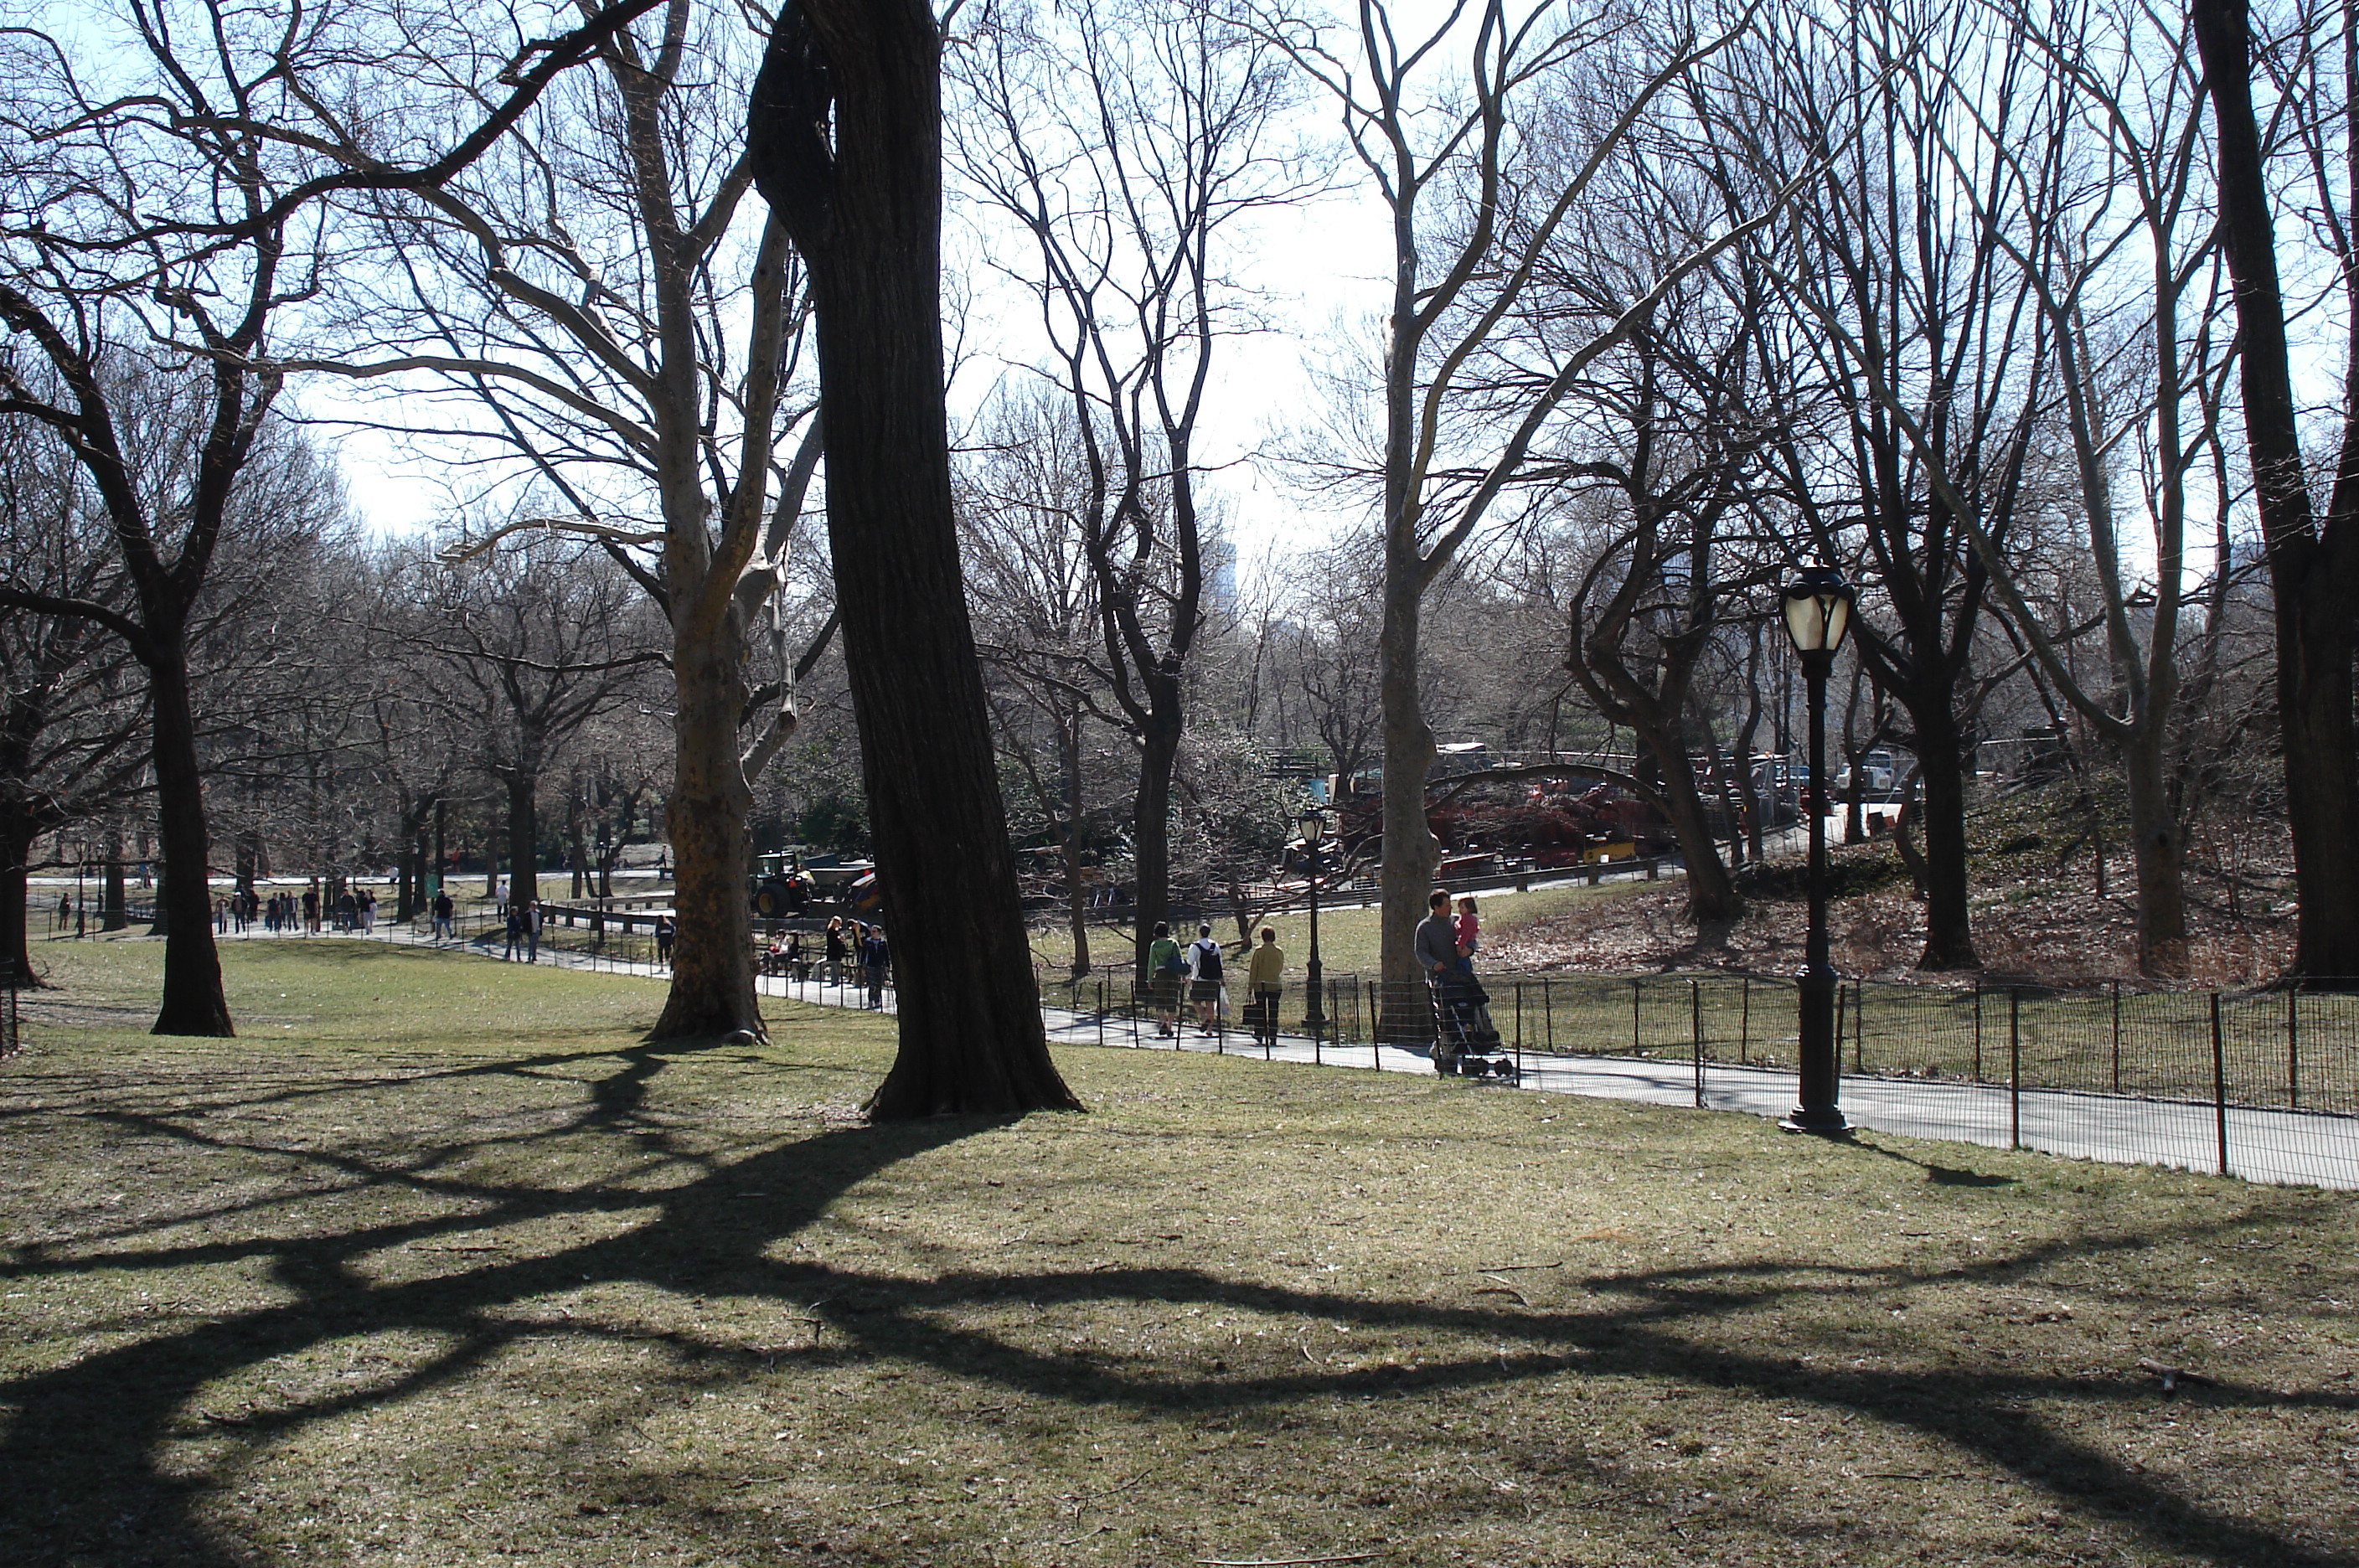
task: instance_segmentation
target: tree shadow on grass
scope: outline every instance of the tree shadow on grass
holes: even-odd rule
[[[1783,1260],[1590,1276],[1580,1309],[1466,1307],[1254,1283],[1198,1267],[1005,1272],[955,1270],[921,1280],[778,1257],[777,1245],[810,1225],[850,1189],[905,1161],[1007,1124],[1010,1118],[954,1118],[827,1130],[724,1162],[675,1149],[688,1179],[655,1190],[604,1181],[572,1186],[454,1177],[347,1151],[245,1145],[152,1115],[126,1118],[145,1133],[305,1160],[348,1186],[431,1195],[446,1211],[240,1241],[86,1252],[27,1247],[6,1277],[32,1285],[81,1272],[164,1270],[200,1261],[264,1262],[286,1301],[108,1346],[0,1385],[14,1415],[0,1450],[13,1500],[0,1526],[0,1554],[13,1561],[222,1567],[254,1560],[201,1517],[209,1478],[190,1479],[163,1464],[167,1449],[198,1432],[254,1447],[329,1420],[423,1396],[468,1377],[524,1335],[614,1338],[621,1331],[592,1320],[557,1321],[532,1304],[588,1286],[644,1283],[674,1292],[792,1302],[838,1342],[824,1358],[899,1361],[1055,1404],[1115,1407],[1147,1414],[1286,1410],[1310,1400],[1480,1389],[1565,1374],[1713,1387],[1871,1420],[1973,1456],[2169,1553],[2238,1568],[2310,1568],[2347,1562],[2188,1497],[2028,1410],[2038,1400],[2083,1409],[2144,1402],[2144,1389],[2118,1377],[1952,1367],[1918,1371],[1819,1367],[1702,1341],[1700,1333],[1736,1316],[1834,1295],[2007,1281],[2051,1262],[2152,1246],[2159,1236],[2133,1230],[2015,1250],[1963,1267],[1813,1267]],[[1417,1367],[1266,1367],[1244,1374],[1114,1367],[1086,1355],[1043,1350],[953,1319],[1011,1300],[1044,1305],[1125,1302],[1246,1308],[1378,1329],[1434,1331],[1498,1346]],[[206,1386],[342,1340],[402,1334],[429,1336],[440,1348],[365,1388],[287,1397],[268,1410],[198,1410]],[[589,1081],[586,1102],[549,1128],[485,1138],[481,1146],[530,1151],[536,1140],[584,1136],[668,1137],[646,1114],[649,1089],[689,1048],[644,1045],[599,1054],[621,1065]],[[544,1254],[464,1264],[422,1278],[384,1279],[369,1259],[425,1253],[456,1235],[551,1217],[582,1225],[587,1238]],[[2359,1410],[2359,1396],[2278,1394],[2223,1379],[2201,1395],[2214,1405]],[[747,1371],[759,1357],[702,1325],[632,1333]],[[519,1073],[582,1062],[573,1055],[518,1058],[481,1071]],[[172,1229],[239,1210],[229,1203],[158,1223]]]

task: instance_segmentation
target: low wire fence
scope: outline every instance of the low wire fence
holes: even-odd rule
[[[2269,1180],[2359,1186],[2359,991],[2242,992],[2076,989],[1984,984],[1957,988],[1851,981],[1839,985],[1834,1026],[1846,1104],[1889,1129],[2096,1158],[2164,1163]],[[1798,996],[1792,980],[1711,974],[1690,975],[1485,977],[1489,1020],[1519,1083],[1762,1111],[1781,1110],[1796,1069]],[[1315,1013],[1300,986],[1283,995],[1277,1029],[1259,1028],[1244,1008],[1218,1008],[1207,1031],[1185,995],[1113,977],[1041,980],[1044,1005],[1067,1012],[1103,1042],[1234,1051],[1348,1065],[1386,1066],[1387,1051],[1423,1051],[1449,1030],[1422,985],[1389,989],[1364,975],[1324,978]]]
[[[1955,987],[1844,980],[1837,989],[1834,1023],[1844,1106],[1867,1124],[1914,1135],[2207,1170],[2266,1180],[2359,1187],[2359,983],[2348,990],[2247,992],[2062,988],[1984,983]],[[1511,1080],[1529,1086],[1775,1113],[1793,1093],[1798,1005],[1792,979],[1715,974],[1485,977],[1489,1034],[1474,1044],[1512,1063]],[[1447,1029],[1423,984],[1390,988],[1365,975],[1329,973],[1313,996],[1298,982],[1266,1012],[1245,996],[1241,965],[1215,1003],[1201,1007],[1185,985],[1136,985],[1125,975],[1036,978],[1061,1040],[1199,1050],[1377,1068],[1414,1065]],[[543,923],[538,946],[571,966],[646,972],[664,960],[648,916],[568,912]],[[812,957],[782,973],[769,964],[765,991],[820,1005],[861,1006],[872,994],[861,967]],[[505,920],[486,910],[461,915],[448,941],[506,953]]]

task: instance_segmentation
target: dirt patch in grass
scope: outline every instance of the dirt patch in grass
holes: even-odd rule
[[[2321,1563],[2359,1557],[2359,1288],[2352,1199],[1875,1137],[1853,1146],[1784,1138],[1756,1119],[1529,1096],[1388,1075],[1130,1051],[1062,1053],[1090,1114],[865,1127],[853,1110],[888,1060],[886,1023],[779,1007],[774,1047],[653,1048],[636,1040],[660,996],[646,984],[324,943],[307,952],[230,950],[233,1004],[309,1009],[311,1023],[237,1041],[168,1040],[44,1023],[0,1079],[0,1181],[10,1196],[0,1280],[0,1451],[9,1480],[0,1559],[30,1563],[1164,1563],[1355,1555],[1375,1563]],[[129,1001],[128,963],[66,975],[69,999]]]

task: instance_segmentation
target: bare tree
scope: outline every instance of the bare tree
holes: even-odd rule
[[[1326,28],[1289,16],[1262,24],[1336,103],[1351,149],[1387,208],[1393,234],[1391,304],[1380,387],[1381,452],[1358,473],[1380,494],[1385,571],[1379,659],[1384,729],[1383,980],[1397,989],[1419,981],[1411,941],[1439,856],[1424,806],[1436,739],[1419,696],[1423,598],[1526,473],[1533,444],[1581,376],[1689,275],[1777,212],[1777,197],[1669,267],[1593,338],[1564,347],[1506,399],[1483,397],[1479,418],[1468,417],[1469,365],[1526,299],[1536,267],[1606,162],[1665,91],[1722,49],[1748,23],[1749,11],[1714,31],[1688,5],[1646,28],[1619,10],[1592,16],[1546,4],[1513,12],[1504,0],[1460,0],[1430,33],[1404,39],[1382,0],[1363,0],[1349,42],[1337,47]],[[1588,157],[1569,170],[1552,151],[1545,180],[1527,183],[1523,130],[1531,100],[1551,93],[1603,106],[1588,132]],[[1440,63],[1450,49],[1463,48],[1463,68],[1447,77]],[[1420,1005],[1404,1027],[1421,1030]]]
[[[982,655],[995,676],[989,686],[995,734],[1061,859],[1067,919],[1072,942],[1072,978],[1090,972],[1088,843],[1093,824],[1093,734],[1106,738],[1127,727],[1103,713],[1111,705],[1099,661],[1098,581],[1081,539],[1091,485],[1071,406],[1045,388],[999,399],[982,427],[982,451],[960,474],[960,517]]]
[[[1046,1050],[960,564],[950,469],[940,324],[940,40],[932,16],[918,0],[791,0],[777,19],[748,114],[748,168],[811,273],[837,589],[881,882],[895,925],[900,1048],[893,1069],[868,1105],[880,1119],[1075,1105]]]
[[[2277,638],[2277,695],[2299,916],[2292,977],[2303,984],[2348,985],[2359,973],[2359,819],[2350,808],[2359,789],[2359,726],[2354,726],[2353,662],[2359,629],[2351,609],[2359,600],[2359,331],[2347,323],[2359,292],[2359,249],[2350,197],[2359,183],[2359,143],[2345,142],[2354,104],[2349,70],[2359,25],[2348,6],[2303,6],[2283,41],[2258,38],[2243,0],[2190,0],[2190,16],[2214,116],[2220,241],[2230,268],[2240,341],[2239,375],[2247,451],[2274,601]],[[2305,455],[2287,331],[2293,313],[2285,296],[2270,201],[2271,147],[2265,143],[2253,90],[2256,66],[2264,64],[2282,102],[2306,105],[2290,118],[2315,127],[2294,144],[2310,173],[2310,241],[2329,257],[2343,318],[2340,404],[2333,416],[2334,453],[2321,507]]]
[[[785,226],[744,206],[754,173],[734,128],[759,49],[738,11],[700,0],[663,0],[651,17],[608,29],[595,50],[595,68],[555,82],[473,168],[430,188],[371,191],[365,212],[400,266],[338,279],[346,338],[340,351],[299,361],[303,368],[397,388],[383,420],[464,447],[492,483],[527,484],[542,506],[458,549],[462,556],[495,550],[509,532],[539,526],[592,539],[648,593],[670,626],[675,759],[668,820],[678,869],[679,953],[658,1036],[760,1032],[746,883],[750,783],[796,724],[790,663],[758,689],[750,659],[766,604],[786,580],[820,446],[809,407],[791,404],[806,305]],[[409,68],[429,76],[437,37],[414,37]],[[487,103],[498,89],[489,78],[464,85]],[[337,155],[361,166],[354,131]],[[450,424],[423,423],[435,408],[451,410]]]
[[[664,656],[636,610],[643,604],[636,588],[609,559],[574,539],[544,537],[532,544],[490,552],[453,566],[424,561],[415,585],[429,613],[420,627],[397,634],[407,646],[434,660],[454,732],[469,737],[468,753],[506,794],[509,876],[518,897],[532,897],[538,885],[540,831],[538,810],[546,780],[566,757],[579,733],[610,709],[630,699]]]
[[[28,946],[27,879],[37,841],[69,825],[97,822],[147,803],[148,717],[142,672],[113,631],[85,615],[17,610],[0,617],[0,981],[11,985],[39,985]],[[55,599],[113,604],[128,596],[103,510],[92,505],[67,453],[27,420],[0,421],[0,554],[14,583]]]
[[[1010,269],[1038,308],[1053,383],[1072,410],[1085,488],[1076,513],[1080,546],[1093,575],[1106,691],[1137,741],[1138,778],[1132,802],[1136,911],[1133,964],[1143,974],[1153,925],[1168,913],[1173,776],[1187,722],[1188,669],[1203,634],[1207,525],[1201,515],[1197,432],[1221,335],[1238,330],[1242,292],[1223,276],[1223,256],[1240,220],[1310,190],[1299,160],[1277,145],[1276,125],[1295,82],[1269,43],[1208,7],[1126,0],[1089,0],[1053,8],[987,0],[953,53],[955,79],[968,102],[951,145],[966,181],[1030,237],[1038,265]]]

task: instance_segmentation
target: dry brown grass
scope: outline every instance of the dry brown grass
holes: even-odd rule
[[[659,996],[648,984],[348,943],[231,947],[233,996],[257,1038],[211,1043],[36,1020],[36,1050],[0,1077],[8,1219],[0,1331],[2,1562],[30,1563],[1160,1563],[1359,1555],[1375,1563],[2329,1563],[2359,1560],[2359,1277],[2353,1199],[1884,1138],[1846,1145],[1786,1139],[1752,1118],[1559,1100],[1437,1081],[1148,1052],[1066,1052],[1091,1114],[864,1127],[853,1116],[888,1050],[881,1020],[787,1009],[774,1048],[652,1049],[636,1040]],[[61,970],[75,1005],[103,1007],[153,982],[153,944]],[[2169,1395],[2146,1363],[2200,1375]]]

